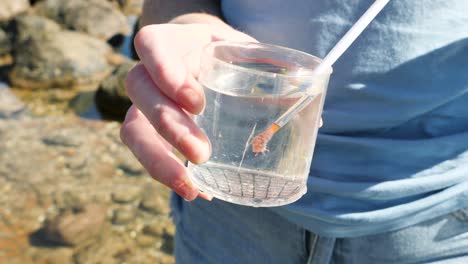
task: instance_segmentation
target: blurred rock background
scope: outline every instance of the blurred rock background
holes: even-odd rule
[[[169,217],[168,190],[151,179],[119,139],[120,122],[130,104],[125,92],[124,79],[127,72],[137,61],[132,56],[132,37],[137,26],[143,0],[0,0],[0,263],[172,263],[174,228]]]

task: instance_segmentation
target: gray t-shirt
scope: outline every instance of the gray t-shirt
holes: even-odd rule
[[[320,129],[308,184],[308,193],[297,202],[274,210],[310,230],[321,235],[342,237],[363,235],[388,231],[414,224],[468,206],[468,0],[392,0],[343,56],[335,63],[327,93],[323,115],[324,126]],[[324,57],[339,39],[374,1],[368,0],[222,0],[223,15],[230,24],[264,42],[286,46],[304,51],[320,57]]]

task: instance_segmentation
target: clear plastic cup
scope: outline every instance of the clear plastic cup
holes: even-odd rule
[[[193,183],[202,191],[222,200],[238,204],[258,207],[278,206],[294,202],[307,192],[307,179],[310,167],[325,94],[331,69],[325,74],[313,77],[310,72],[321,62],[319,58],[299,51],[269,44],[219,41],[209,44],[203,51],[201,61],[201,71],[198,79],[204,88],[206,99],[206,106],[203,113],[195,117],[195,121],[203,130],[210,139],[212,151],[210,159],[204,164],[188,164]],[[255,153],[252,148],[252,139],[264,130],[301,97],[306,94],[315,96],[313,101],[297,114],[272,137],[263,153]],[[310,87],[301,92],[291,93],[294,89],[305,85]]]

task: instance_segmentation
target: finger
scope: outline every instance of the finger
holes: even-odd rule
[[[209,194],[203,192],[199,192],[198,197],[199,197],[208,201],[211,201],[213,198],[213,196]]]
[[[135,48],[138,54],[154,82],[160,87],[161,91],[189,112],[196,114],[202,111],[204,104],[204,98],[201,86],[198,83],[189,68],[192,69],[200,64],[200,52],[202,47],[211,41],[210,27],[207,25],[186,25],[165,24],[161,25],[152,25],[141,28],[135,38]],[[188,55],[196,50],[199,53],[194,56],[189,56],[190,60],[186,59]]]
[[[133,104],[128,111],[124,122],[121,131],[121,137],[123,142],[133,142],[133,140],[139,140],[137,139],[133,139],[132,132],[134,124],[129,123],[136,122],[141,122],[142,126],[146,126],[148,129],[140,129],[140,132],[148,131],[146,133],[154,135],[155,139],[160,141],[162,145],[165,152],[170,159],[174,159],[176,162],[175,166],[179,167],[181,163],[179,159],[171,154],[172,146],[168,143],[152,128],[150,123]],[[133,146],[130,149],[135,153],[141,153],[136,157],[142,162],[145,158],[148,159],[154,157],[146,154],[133,144],[125,144]],[[175,191],[187,200],[191,200],[191,197],[183,194],[192,192],[188,186],[188,190],[181,190]],[[161,182],[163,177],[159,177],[158,175],[160,172],[151,170],[149,173],[155,179]],[[205,193],[199,192],[198,196],[206,200],[210,201],[214,198],[210,195]],[[163,184],[164,184],[172,189],[173,184],[167,183],[170,181],[164,180]],[[143,166],[146,168],[153,168],[156,166]],[[181,170],[187,170],[184,165]],[[151,135],[148,135],[148,139],[152,139]],[[144,164],[150,163],[152,161],[146,161]]]
[[[187,159],[193,163],[198,164],[208,160],[211,151],[210,149],[209,140],[206,136],[188,115],[177,105],[170,99],[160,92],[160,90],[155,86],[145,68],[142,64],[137,64],[127,75],[126,83],[128,96],[132,101],[144,114],[152,125],[162,137],[183,154]]]
[[[141,112],[140,113],[133,105],[129,110],[121,129],[121,139],[129,148],[153,178],[172,189],[185,199],[190,201],[196,198],[199,192],[197,188],[190,181],[188,172],[186,168],[164,144],[162,139],[155,132],[151,125]]]
[[[224,40],[257,42],[255,39],[228,26],[219,26],[202,24],[186,25],[162,24],[164,25],[152,25],[146,26],[139,30],[135,38],[135,48],[141,59],[148,69],[152,78],[160,87],[165,94],[178,103],[188,111],[192,113],[196,114],[202,111],[204,104],[204,98],[202,90],[196,80],[200,67],[200,61],[202,48],[212,41]]]

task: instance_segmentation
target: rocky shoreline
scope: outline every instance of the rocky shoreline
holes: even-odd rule
[[[125,38],[131,37],[131,31],[126,22],[126,15],[138,16],[143,0],[7,0],[0,3],[0,191],[0,263],[162,263],[166,264],[175,262],[172,255],[174,230],[169,214],[169,190],[152,180],[119,138],[120,122],[130,104],[126,95],[123,81],[126,73],[137,61],[119,54],[119,44]]]

